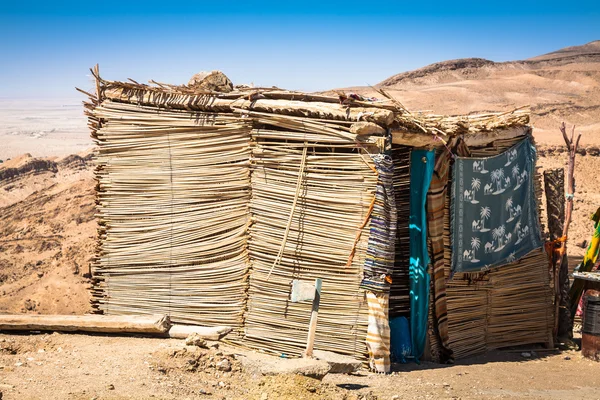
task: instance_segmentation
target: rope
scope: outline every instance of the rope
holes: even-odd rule
[[[349,267],[352,263],[356,250],[357,245],[360,238],[363,230],[370,218],[373,210],[376,199],[376,193],[374,195],[365,218],[359,227],[357,231],[349,257],[345,267]]]
[[[552,255],[553,252],[560,253],[562,248],[560,244],[567,241],[567,236],[563,236],[555,240],[551,241],[547,241],[544,246],[546,251],[549,256],[553,256]]]
[[[452,151],[448,145],[448,142],[443,139],[437,135],[435,134],[432,135],[434,141],[441,141],[442,143],[449,153],[452,159],[454,159],[457,157]]]
[[[287,241],[293,218],[300,192],[306,162],[308,145],[307,146],[307,142],[304,142],[302,157],[296,187],[295,193],[290,214],[287,223],[286,228],[282,242],[279,251],[275,260],[270,270],[266,279],[268,281],[275,267],[281,260]]]
[[[375,193],[370,203],[368,211],[363,221],[359,227],[356,234],[351,251],[349,255],[348,260],[345,267],[349,267],[352,264],[358,242],[360,239],[362,231],[368,222],[371,216],[374,206],[376,199],[376,193]],[[376,176],[379,176],[378,172],[375,167],[370,164],[365,158],[363,154],[359,152],[358,153],[367,166],[374,172]],[[365,151],[367,150],[363,148]]]

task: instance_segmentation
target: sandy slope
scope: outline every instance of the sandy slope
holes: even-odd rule
[[[398,99],[410,110],[426,110],[439,114],[464,114],[482,111],[502,111],[525,105],[531,105],[534,134],[540,144],[562,144],[562,139],[558,130],[559,123],[563,120],[569,124],[576,124],[579,132],[583,133],[582,145],[600,145],[600,40],[581,46],[571,47],[527,60],[497,63],[481,59],[465,59],[440,62],[412,71],[397,74],[376,85],[387,90]],[[371,88],[356,87],[348,89],[377,96]]]
[[[89,259],[93,256],[96,230],[96,222],[94,218],[94,185],[91,168],[83,158],[70,157],[66,159],[44,163],[30,156],[24,156],[12,163],[0,164],[0,174],[10,167],[22,168],[18,176],[0,182],[0,268],[0,313],[16,313],[20,312],[43,313],[81,314],[89,310],[88,280],[84,276],[89,270]],[[28,166],[38,166],[30,171]]]

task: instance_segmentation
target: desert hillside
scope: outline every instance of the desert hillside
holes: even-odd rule
[[[21,312],[59,314],[81,314],[89,310],[89,261],[93,254],[96,235],[96,222],[94,218],[94,182],[90,164],[91,154],[73,155],[58,159],[35,158],[27,154],[0,164],[0,253],[0,313],[16,313]]]
[[[600,41],[595,41],[584,45],[566,48],[525,60],[498,62],[477,58],[453,60],[435,63],[413,71],[405,72],[392,76],[376,85],[387,90],[410,110],[425,110],[439,114],[465,114],[484,111],[503,111],[525,105],[531,106],[534,132],[539,144],[555,145],[563,143],[558,129],[559,123],[563,120],[569,124],[576,124],[579,132],[583,133],[582,146],[600,145]],[[377,96],[373,89],[366,87],[353,87],[354,91]]]

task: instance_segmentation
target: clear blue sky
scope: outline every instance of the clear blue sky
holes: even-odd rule
[[[501,61],[527,58],[566,47],[600,39],[600,1],[465,1],[331,1],[269,1],[265,2],[197,1],[187,4],[183,1],[151,1],[135,2],[115,1],[39,2],[12,0],[3,0],[0,6],[0,97],[76,97],[73,87],[92,89],[88,68],[98,62],[105,78],[119,80],[130,78],[144,82],[150,79],[172,83],[185,83],[196,71],[221,69],[236,83],[256,83],[310,91],[357,85],[374,84],[396,73],[418,68],[436,61],[466,57],[478,57]]]

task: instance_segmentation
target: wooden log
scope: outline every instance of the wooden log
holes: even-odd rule
[[[195,334],[207,340],[219,340],[226,335],[232,330],[232,327],[222,326],[211,327],[192,325],[182,325],[176,324],[171,327],[168,332],[169,338],[183,339],[187,338],[190,334]]]
[[[235,102],[235,108],[277,114],[300,116],[310,118],[335,120],[350,121],[363,121],[372,122],[381,126],[386,127],[392,123],[394,118],[394,112],[388,110],[372,107],[348,107],[331,103],[319,102],[311,102],[265,99],[260,99],[252,101],[238,99]]]
[[[394,113],[389,110],[372,107],[348,107],[337,104],[321,102],[310,102],[294,100],[259,99],[251,101],[243,98],[235,99],[220,98],[212,95],[185,95],[160,91],[152,89],[108,88],[104,91],[105,97],[111,100],[127,103],[179,109],[184,109],[211,112],[233,112],[234,109],[254,111],[272,114],[295,116],[318,119],[346,121],[363,121],[372,122],[385,127],[390,125],[394,118]]]
[[[18,315],[0,315],[0,331],[4,330],[19,331],[57,331],[74,332],[76,331],[87,332],[120,333],[153,333],[158,334],[167,332],[171,325],[169,317],[165,315],[143,316],[135,316],[131,315],[115,316],[89,314],[87,315],[34,315],[20,314]]]
[[[350,132],[358,136],[377,135],[383,135],[386,133],[386,129],[377,124],[370,122],[363,121],[354,123],[350,127]]]
[[[235,99],[223,99],[210,95],[184,95],[156,90],[147,90],[118,87],[116,88],[109,88],[104,91],[104,97],[111,100],[126,103],[167,108],[213,112],[232,112],[231,106]]]
[[[463,135],[465,143],[470,147],[477,147],[486,146],[497,140],[505,140],[527,135],[531,129],[529,126],[517,126],[504,129],[499,129],[489,132],[476,132]],[[403,145],[415,147],[439,147],[443,146],[443,142],[436,140],[433,135],[421,132],[392,131],[392,140],[393,144]],[[444,139],[449,140],[446,136]]]

